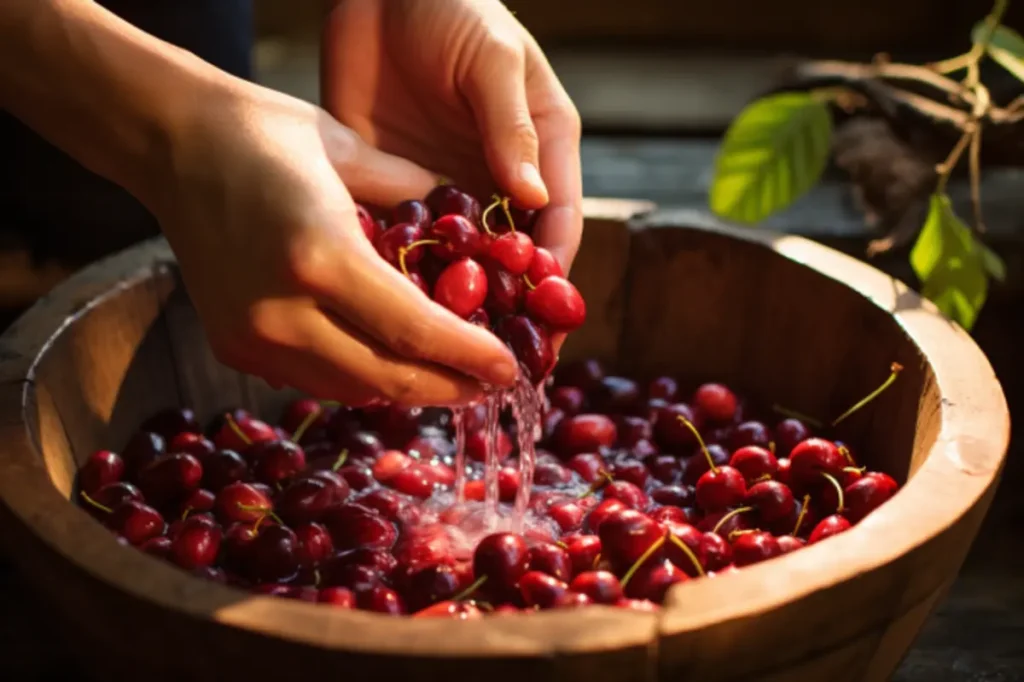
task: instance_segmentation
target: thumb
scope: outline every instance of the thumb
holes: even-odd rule
[[[383,207],[390,207],[404,200],[424,197],[440,183],[440,176],[408,160],[381,151],[365,142],[355,131],[339,126],[340,131],[332,137],[341,139],[326,144],[329,159],[342,182],[355,200]]]
[[[529,108],[526,90],[524,56],[510,49],[479,50],[463,91],[473,111],[482,137],[487,163],[498,186],[524,208],[540,208],[548,203],[548,193],[539,171],[538,137]]]

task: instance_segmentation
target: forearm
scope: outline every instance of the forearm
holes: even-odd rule
[[[173,137],[188,127],[190,118],[209,90],[215,89],[224,75],[198,59],[140,31],[88,0],[8,0],[0,5],[0,105],[91,170],[121,185],[147,205],[154,200],[153,191],[159,184],[157,176],[169,167]]]

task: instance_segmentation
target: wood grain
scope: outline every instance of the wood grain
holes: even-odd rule
[[[878,384],[894,359],[907,367],[895,386],[847,427],[862,437],[864,461],[899,474],[907,484],[897,496],[851,531],[807,549],[727,576],[679,584],[658,615],[606,608],[495,617],[474,623],[401,619],[255,596],[198,579],[114,541],[110,534],[68,501],[72,455],[114,443],[149,410],[181,399],[205,416],[237,403],[274,410],[286,396],[217,364],[160,242],[144,246],[87,269],[61,285],[0,339],[0,528],[0,541],[72,622],[73,642],[86,665],[103,679],[297,679],[341,671],[356,678],[444,680],[468,676],[500,680],[667,680],[800,682],[885,680],[958,570],[992,498],[1006,451],[1009,424],[1005,400],[989,363],[969,337],[899,283],[859,262],[806,240],[700,222],[664,224],[656,213],[630,221],[646,205],[588,201],[584,243],[572,274],[591,306],[591,321],[563,350],[563,359],[599,354],[620,371],[730,380],[764,398],[778,398],[794,408],[829,417]]]

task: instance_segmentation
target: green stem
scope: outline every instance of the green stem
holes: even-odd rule
[[[854,413],[869,403],[888,388],[897,378],[903,369],[902,365],[894,362],[891,366],[891,373],[884,383],[867,396],[851,407],[832,422],[831,426],[835,427]]]
[[[624,589],[628,583],[639,568],[664,545],[666,540],[665,536],[661,536],[651,545],[629,569],[620,582],[621,585]]]

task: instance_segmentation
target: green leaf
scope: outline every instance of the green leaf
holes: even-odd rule
[[[986,48],[989,56],[1020,80],[1024,82],[1024,38],[1016,31],[1006,26],[1001,25],[996,27]],[[977,23],[972,31],[972,40],[976,45],[984,38],[986,27],[985,20]]]
[[[762,98],[748,105],[731,124],[724,137],[716,162],[715,173],[710,192],[710,208],[717,216],[743,223],[755,223],[788,206],[814,186],[824,171],[830,151],[832,122],[826,105],[808,93],[785,93]]]
[[[969,227],[954,213],[948,195],[932,195],[926,222],[910,254],[910,263],[922,284],[922,295],[931,300],[947,316],[969,331],[972,327],[987,297],[989,274],[998,279],[1005,274],[1005,266],[995,253],[976,240]]]

